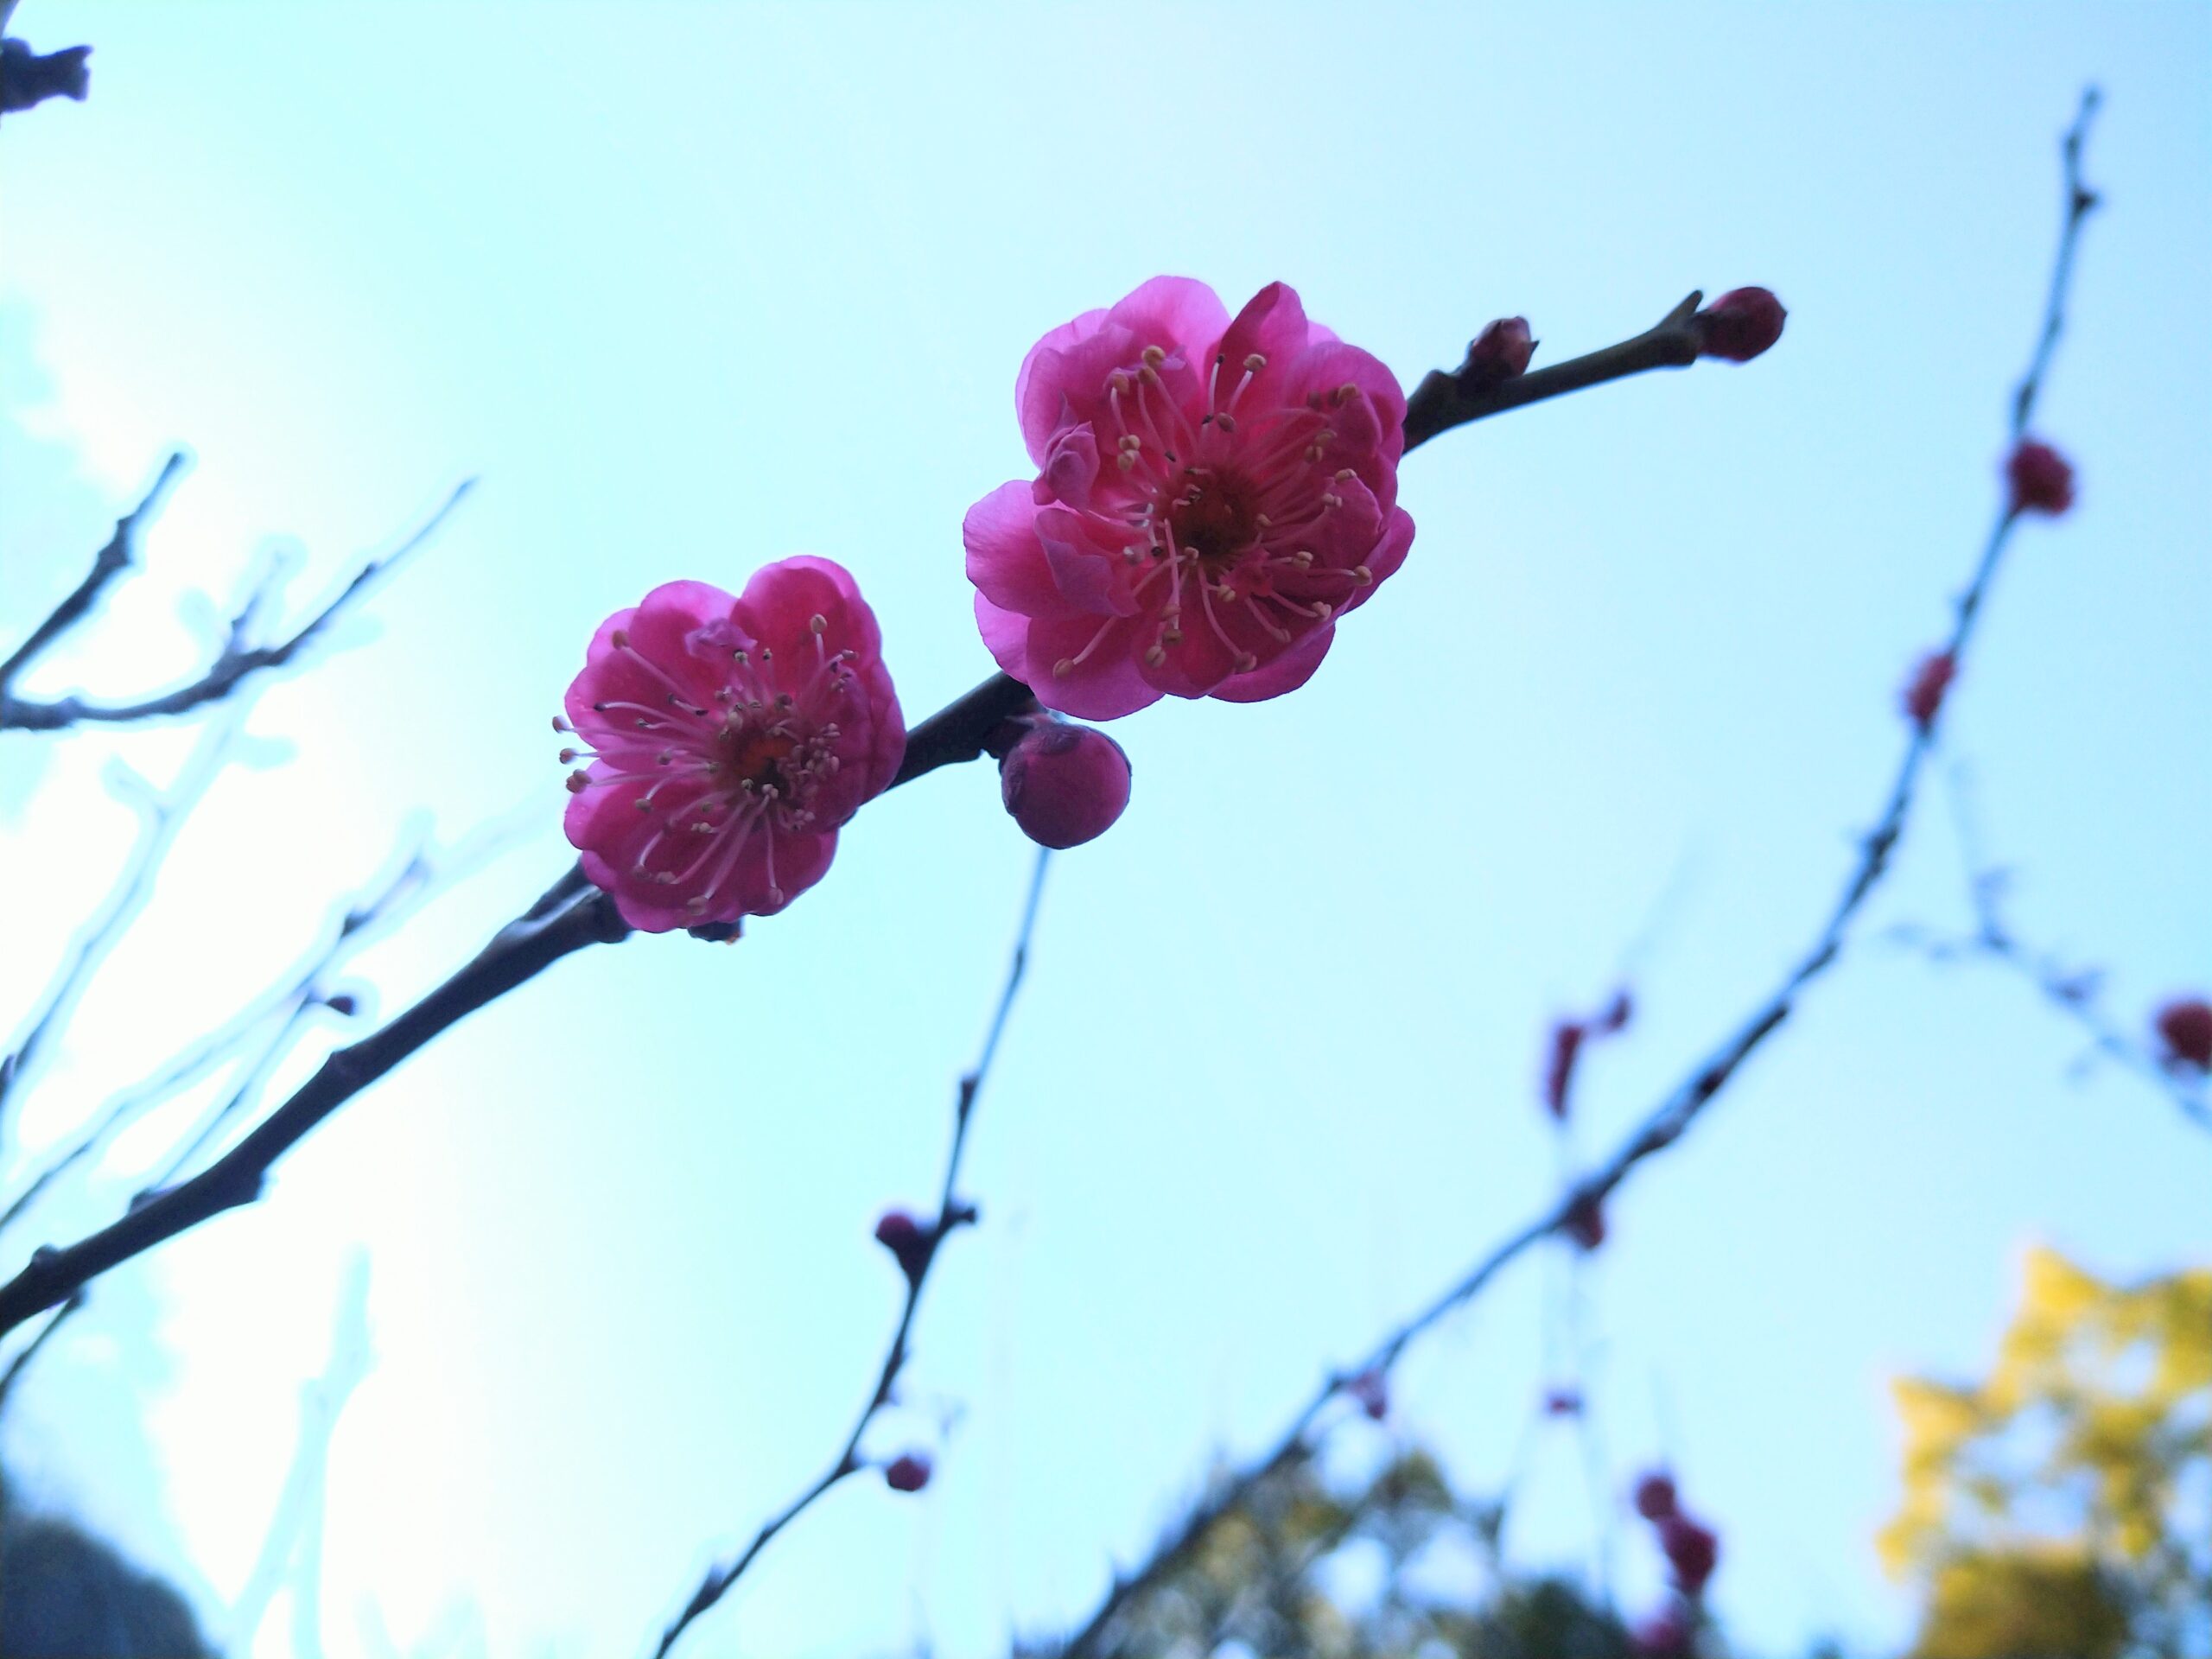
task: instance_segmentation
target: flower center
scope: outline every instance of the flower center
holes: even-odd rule
[[[731,777],[757,787],[775,786],[779,795],[788,798],[791,792],[785,763],[790,760],[798,745],[789,733],[757,727],[747,720],[718,734],[714,747],[720,751],[716,756]]]
[[[1177,547],[1195,559],[1203,574],[1217,580],[1234,568],[1243,554],[1255,544],[1260,525],[1241,480],[1210,467],[1195,467],[1184,469],[1182,491],[1168,504],[1167,515]]]

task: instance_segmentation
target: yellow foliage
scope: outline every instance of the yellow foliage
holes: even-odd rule
[[[2028,1659],[2045,1654],[2097,1659],[2155,1635],[2177,1610],[2212,1604],[2212,1542],[2185,1518],[2182,1490],[2212,1475],[2212,1268],[2187,1270],[2129,1287],[2107,1283],[2044,1247],[2025,1257],[2022,1300],[1987,1379],[1977,1386],[1903,1377],[1892,1384],[1904,1437],[1901,1504],[1876,1541],[1891,1573],[1921,1580],[1928,1598],[1916,1659]]]

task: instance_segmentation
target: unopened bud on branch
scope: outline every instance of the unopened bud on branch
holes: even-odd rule
[[[1351,1378],[1345,1385],[1346,1393],[1372,1421],[1381,1421],[1390,1409],[1387,1380],[1382,1370],[1370,1369]]]
[[[1472,387],[1486,387],[1522,375],[1529,367],[1535,345],[1526,317],[1501,318],[1486,324],[1471,344],[1460,378]]]
[[[931,1476],[932,1465],[927,1455],[917,1452],[900,1455],[884,1467],[884,1477],[887,1484],[892,1490],[904,1493],[918,1492],[926,1486]]]
[[[1931,728],[1955,674],[1956,664],[1952,653],[1943,652],[1929,654],[1921,659],[1902,695],[1903,708],[1910,719],[1923,732]]]
[[[2212,1004],[2199,996],[2171,1001],[2157,1014],[2154,1024],[2164,1046],[2165,1064],[2174,1069],[2190,1068],[2202,1073],[2212,1070]]]
[[[2075,499],[2074,472],[2070,464],[2053,448],[2037,440],[2022,440],[2006,460],[2005,471],[2010,490],[2010,510],[2014,513],[2031,511],[2056,517],[2069,511]]]
[[[1047,717],[1037,717],[1007,752],[1001,763],[1002,798],[1006,809],[1027,836],[1042,846],[1058,850],[1084,843],[1104,833],[1119,818],[1129,798],[1132,772],[1126,754],[1114,740],[1096,729]]]
[[[1786,311],[1773,292],[1758,286],[1730,290],[1694,315],[1693,323],[1699,332],[1703,354],[1737,362],[1750,361],[1774,346],[1783,334]]]
[[[874,1228],[874,1237],[892,1254],[909,1281],[916,1281],[927,1263],[933,1242],[933,1230],[926,1228],[910,1213],[899,1208],[885,1211]]]

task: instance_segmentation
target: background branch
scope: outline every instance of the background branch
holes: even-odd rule
[[[47,1050],[61,1037],[81,997],[149,899],[154,881],[181,829],[230,760],[246,712],[242,707],[202,734],[168,790],[156,794],[133,773],[125,773],[144,794],[139,804],[142,823],[138,836],[105,902],[64,954],[27,1026],[9,1052],[0,1056],[0,1149],[7,1141],[6,1107],[35,1070]]]
[[[107,584],[128,565],[137,525],[181,466],[181,456],[172,456],[147,502],[118,524],[117,534],[96,557],[92,573],[0,670],[0,730],[54,731],[86,723],[122,723],[185,713],[227,696],[240,683],[257,671],[285,666],[322,634],[335,620],[429,540],[474,488],[475,480],[463,480],[415,533],[389,553],[366,561],[335,596],[289,634],[269,643],[254,643],[264,590],[257,590],[232,618],[227,636],[215,660],[199,677],[170,691],[126,703],[100,703],[73,696],[48,701],[17,699],[8,689],[13,677],[83,616]]]
[[[711,1567],[686,1606],[664,1633],[655,1652],[663,1659],[690,1625],[725,1596],[778,1534],[836,1484],[864,1466],[860,1459],[861,1442],[874,1420],[893,1398],[897,1380],[909,1356],[909,1341],[924,1288],[944,1239],[959,1226],[975,1222],[976,1210],[957,1196],[957,1184],[976,1099],[988,1072],[1025,973],[1050,856],[1049,849],[1039,849],[1005,982],[976,1066],[961,1078],[956,1096],[953,1129],[940,1191],[937,1217],[911,1255],[899,1257],[908,1283],[904,1305],[880,1367],[875,1384],[838,1453],[819,1478],[764,1523],[744,1549],[728,1561]]]
[[[133,563],[141,531],[166,499],[168,491],[187,464],[181,451],[172,453],[163,463],[154,483],[135,508],[119,520],[111,538],[96,554],[87,575],[51,612],[14,652],[0,663],[0,730],[8,728],[9,693],[16,677],[90,613],[107,587]]]
[[[1213,1525],[1272,1475],[1312,1453],[1309,1438],[1335,1401],[1363,1378],[1386,1374],[1414,1341],[1478,1295],[1512,1262],[1535,1244],[1585,1220],[1648,1158],[1677,1142],[1765,1040],[1787,1020],[1800,994],[1838,960],[1848,929],[1884,875],[1907,821],[1934,737],[1932,723],[1910,723],[1905,748],[1886,799],[1837,901],[1811,944],[1776,989],[1700,1066],[1665,1096],[1607,1160],[1576,1183],[1554,1205],[1502,1241],[1423,1307],[1386,1335],[1361,1361],[1329,1376],[1268,1452],[1230,1477],[1129,1575],[1118,1576],[1098,1610],[1063,1646],[1065,1659],[1104,1654],[1116,1618],[1137,1596],[1175,1573]],[[2099,99],[2091,88],[2063,146],[2067,204],[2045,316],[2028,373],[2012,399],[2011,432],[2017,440],[2031,417],[2062,326],[2064,300],[2081,226],[2096,200],[2079,175],[2082,140]],[[1961,662],[2018,516],[2009,499],[2002,506],[1968,585],[1959,598],[1947,650]]]

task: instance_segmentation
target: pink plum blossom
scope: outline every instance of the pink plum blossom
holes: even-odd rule
[[[648,932],[774,913],[823,877],[836,851],[838,828],[892,781],[904,753],[905,729],[873,614],[848,572],[824,558],[786,558],[757,571],[740,597],[697,581],[665,583],[601,625],[564,700],[567,719],[554,722],[592,747],[563,751],[563,761],[589,758],[589,769],[571,774],[565,829],[589,879],[610,893],[625,921]]]
[[[1291,691],[1311,677],[1330,646],[1336,618],[1363,602],[1403,562],[1414,527],[1395,500],[1406,404],[1395,377],[1375,358],[1306,320],[1295,292],[1280,283],[1263,289],[1233,321],[1211,288],[1188,278],[1157,276],[1109,309],[1091,311],[1047,334],[1028,354],[1016,382],[1017,413],[1037,477],[1005,485],[969,511],[963,533],[980,631],[998,664],[1051,708],[1089,720],[1122,716],[1168,695],[1255,702]]]

